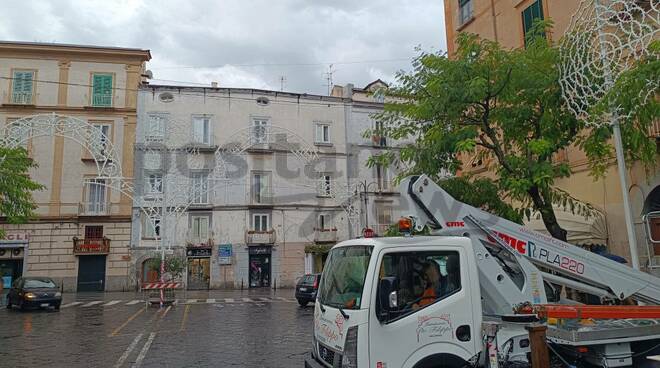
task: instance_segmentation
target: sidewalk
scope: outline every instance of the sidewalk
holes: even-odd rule
[[[247,289],[242,291],[240,290],[177,290],[177,299],[218,299],[229,298],[274,297],[294,298],[295,289],[279,289],[275,291],[272,289]],[[63,303],[67,303],[75,301],[98,300],[110,301],[111,300],[142,299],[144,295],[140,292],[129,291],[131,292],[67,292],[63,293]]]

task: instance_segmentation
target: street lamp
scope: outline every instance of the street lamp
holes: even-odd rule
[[[367,182],[367,180],[364,180],[357,183],[356,188],[356,193],[359,193],[360,196],[364,198],[365,225],[364,229],[365,228],[369,228],[369,222],[368,215],[369,209],[368,205],[369,201],[368,196],[369,198],[369,187],[373,185],[379,186],[379,182]]]

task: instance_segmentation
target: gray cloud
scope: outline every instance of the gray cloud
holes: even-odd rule
[[[442,1],[422,0],[276,0],[223,0],[155,1],[141,0],[92,1],[88,0],[20,1],[5,0],[0,15],[0,39],[9,40],[72,43],[147,48],[152,51],[153,58],[149,65],[156,78],[208,84],[217,80],[221,86],[280,89],[280,75],[286,78],[285,90],[312,93],[326,93],[325,74],[328,70],[327,62],[361,62],[333,65],[333,83],[338,84],[353,83],[360,87],[377,78],[391,80],[398,69],[409,69],[415,46],[420,45],[425,49],[446,49]],[[360,61],[382,60],[376,63]]]

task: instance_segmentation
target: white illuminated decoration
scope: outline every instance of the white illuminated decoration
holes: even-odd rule
[[[629,0],[583,0],[572,18],[570,25],[560,44],[560,82],[563,95],[573,113],[580,119],[590,124],[599,125],[612,123],[590,115],[590,108],[599,102],[609,91],[620,75],[631,68],[636,62],[648,55],[648,45],[659,36],[660,22],[660,0],[633,1]],[[650,98],[658,85],[658,78],[648,81],[648,88],[640,90],[640,96]],[[618,106],[611,106],[611,113],[622,114]]]

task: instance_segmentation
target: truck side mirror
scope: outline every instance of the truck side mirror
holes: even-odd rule
[[[379,280],[377,296],[378,294],[378,304],[379,306],[377,315],[380,321],[386,320],[389,316],[390,312],[398,310],[398,297],[397,293],[398,285],[398,279],[395,277],[385,277]]]

